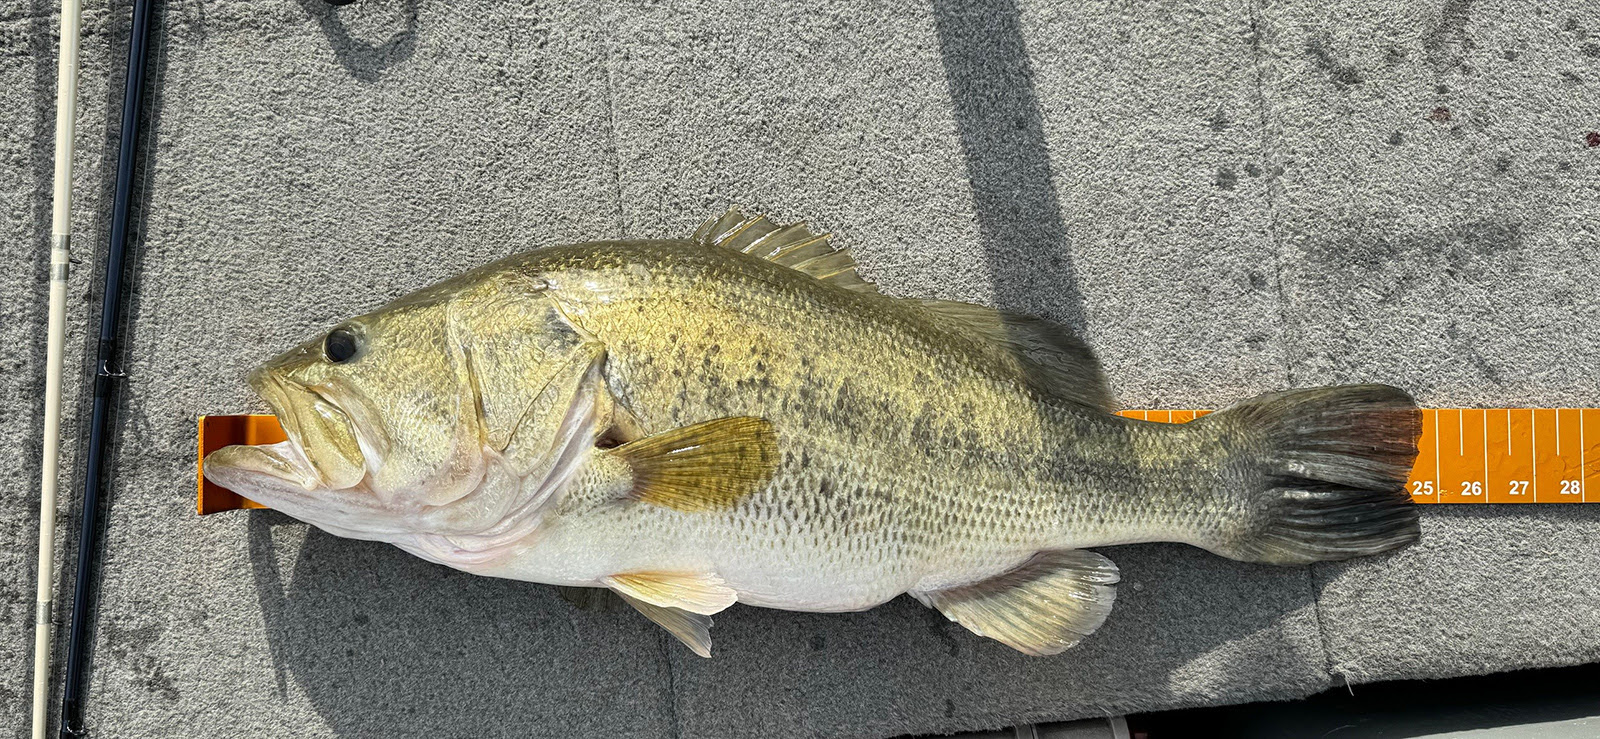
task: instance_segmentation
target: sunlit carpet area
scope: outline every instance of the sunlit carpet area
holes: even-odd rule
[[[1390,557],[1289,569],[1234,563],[1182,545],[1129,545],[1107,552],[1123,569],[1114,615],[1090,640],[1057,658],[1030,658],[973,635],[907,597],[864,613],[824,616],[737,607],[716,617],[714,658],[700,659],[632,611],[581,612],[544,586],[472,577],[379,544],[337,539],[272,511],[194,515],[196,417],[266,410],[243,382],[247,369],[342,318],[518,249],[599,238],[681,236],[732,202],[832,231],[886,294],[974,301],[1040,315],[1075,328],[1098,352],[1125,407],[1212,408],[1268,390],[1342,382],[1392,382],[1432,407],[1599,406],[1600,296],[1600,6],[1478,0],[1335,0],[1323,3],[931,1],[489,3],[364,0],[337,10],[315,0],[165,3],[156,18],[126,339],[87,717],[98,736],[887,737],[1309,695],[1336,685],[1600,661],[1600,506],[1429,507],[1420,544]],[[0,539],[13,543],[0,554],[0,725],[24,726],[29,696],[56,61],[54,3],[0,1],[0,340]],[[86,8],[68,369],[88,365],[110,205],[129,7]],[[75,521],[83,441],[68,428],[63,522]],[[84,382],[70,381],[68,415],[85,413]],[[63,524],[63,564],[77,544]]]

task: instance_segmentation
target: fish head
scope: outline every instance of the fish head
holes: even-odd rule
[[[210,454],[203,465],[207,478],[241,495],[342,536],[415,544],[418,536],[462,537],[510,530],[507,517],[527,517],[536,494],[546,500],[554,490],[548,479],[558,460],[565,459],[562,481],[569,478],[578,460],[572,451],[592,443],[595,405],[596,362],[583,338],[535,283],[489,279],[438,285],[334,326],[250,372],[249,382],[275,413],[289,439],[277,444],[226,447]]]
[[[464,364],[450,342],[448,296],[422,294],[340,323],[257,367],[249,375],[249,385],[268,403],[289,439],[273,445],[228,447],[211,454],[206,463],[207,477],[252,499],[314,523],[329,523],[340,529],[375,529],[357,538],[377,538],[400,527],[400,521],[419,507],[460,497],[481,479],[483,462]]]

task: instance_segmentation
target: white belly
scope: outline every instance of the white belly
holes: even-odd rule
[[[1033,549],[966,553],[928,552],[863,535],[838,542],[839,535],[814,530],[794,521],[752,521],[731,515],[685,513],[641,506],[620,506],[601,513],[554,521],[498,562],[463,569],[482,575],[562,585],[599,586],[601,579],[614,574],[641,572],[687,572],[713,574],[738,593],[738,601],[753,606],[812,612],[837,612],[869,609],[909,591],[934,590],[984,579],[1012,568],[1033,554]]]

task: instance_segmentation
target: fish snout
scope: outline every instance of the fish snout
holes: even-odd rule
[[[254,369],[249,373],[246,379],[248,385],[260,395],[265,396],[264,388],[271,382],[271,376],[269,368],[265,366],[261,366]]]

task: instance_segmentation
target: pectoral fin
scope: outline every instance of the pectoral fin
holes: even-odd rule
[[[1114,599],[1114,584],[1120,579],[1115,565],[1103,556],[1085,550],[1043,551],[1018,568],[983,581],[944,590],[911,593],[914,597],[977,634],[995,639],[1031,656],[1059,654],[1096,630],[1109,615]]]
[[[713,620],[708,616],[689,612],[682,609],[658,606],[629,596],[619,591],[617,595],[641,613],[665,629],[701,657],[710,657],[711,641],[709,631]]]
[[[661,433],[622,445],[611,452],[630,465],[634,480],[628,498],[686,512],[703,512],[729,508],[766,485],[776,470],[778,462],[776,434],[771,424],[763,418],[731,416]]]
[[[601,580],[605,585],[622,595],[659,606],[679,609],[709,616],[724,609],[736,602],[736,593],[717,576],[705,574],[662,572],[637,572],[612,575]]]

